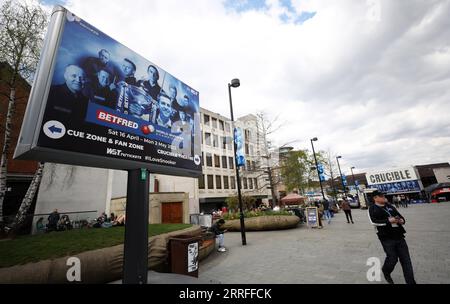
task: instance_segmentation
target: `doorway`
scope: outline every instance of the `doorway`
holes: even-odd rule
[[[174,223],[183,223],[183,206],[182,202],[170,202],[166,203],[161,203],[161,221],[163,224]]]

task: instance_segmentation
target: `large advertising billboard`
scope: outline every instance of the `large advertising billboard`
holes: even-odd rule
[[[411,166],[407,168],[403,168],[373,172],[366,173],[366,178],[368,182],[369,187],[377,189],[388,194],[402,193],[415,192],[420,192],[421,188],[419,180],[415,171]]]
[[[31,94],[24,124],[15,157],[98,167],[122,169],[148,168],[151,172],[175,175],[196,176],[201,174],[201,146],[199,92],[153,63],[139,55],[65,9],[58,6],[54,11],[36,79]]]

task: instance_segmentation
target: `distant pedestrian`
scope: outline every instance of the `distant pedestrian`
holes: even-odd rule
[[[380,241],[386,254],[386,258],[383,266],[382,271],[387,282],[394,285],[391,275],[399,259],[402,267],[405,280],[407,284],[416,284],[414,277],[413,269],[408,247],[404,237],[406,232],[403,226],[405,223],[405,218],[399,213],[395,207],[387,203],[383,193],[376,191],[374,193],[374,198],[375,204],[369,208],[369,217],[372,223],[377,229],[377,234]]]
[[[396,208],[399,208],[399,203],[400,199],[399,196],[394,195],[392,199],[392,201]]]
[[[321,229],[323,228],[322,220],[321,219],[323,215],[323,206],[320,202],[320,201],[316,200],[314,204],[318,211],[318,221],[319,225],[318,228]]]
[[[346,216],[347,222],[348,224],[351,221],[352,224],[354,224],[352,217],[350,204],[349,203],[347,199],[348,198],[344,198],[342,204],[342,209],[343,209]]]
[[[328,224],[332,223],[331,222],[331,217],[332,217],[330,209],[330,205],[329,201],[325,199],[323,202],[324,215],[324,219],[326,219],[328,220]]]
[[[408,206],[407,201],[407,197],[404,195],[402,195],[401,198],[401,203],[402,207],[407,208]]]

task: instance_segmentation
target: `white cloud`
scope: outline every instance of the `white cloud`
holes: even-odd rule
[[[319,136],[318,148],[342,154],[344,165],[365,169],[449,161],[450,143],[449,121],[450,103],[448,89],[450,85],[450,1],[438,1],[345,0],[339,1],[311,0],[292,0],[297,12],[316,12],[315,16],[301,25],[281,22],[279,15],[288,11],[275,0],[268,1],[270,10],[237,12],[225,9],[223,1],[197,0],[190,1],[172,0],[151,1],[139,0],[128,2],[109,0],[86,1],[72,0],[66,6],[80,17],[198,90],[202,107],[229,116],[227,83],[233,78],[240,77],[241,87],[232,90],[235,116],[242,116],[262,109],[279,115],[290,124],[276,135],[279,144],[293,140],[301,140],[295,147],[310,148],[309,138]]]

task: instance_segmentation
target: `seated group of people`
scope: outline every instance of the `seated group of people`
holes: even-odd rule
[[[107,228],[117,226],[124,226],[125,224],[125,215],[123,214],[116,216],[113,212],[109,218],[105,212],[103,212],[99,218],[95,219],[94,224],[93,222],[92,227],[97,228]]]
[[[63,231],[72,229],[73,227],[71,220],[70,220],[68,215],[62,215],[61,217],[57,209],[55,209],[48,217],[48,222],[45,226],[43,222],[45,218],[41,217],[39,218],[36,224],[36,229],[39,231],[49,232],[54,231]]]
[[[44,226],[44,218],[40,217],[36,223],[36,228],[38,232],[42,232],[63,231],[73,229],[73,225],[68,215],[63,215],[61,216],[57,209],[53,209],[55,210],[48,216],[48,223]],[[123,214],[116,216],[113,212],[109,218],[104,211],[101,216],[97,218],[90,224],[86,223],[88,227],[101,228],[105,228],[117,226],[125,226],[125,215]]]

